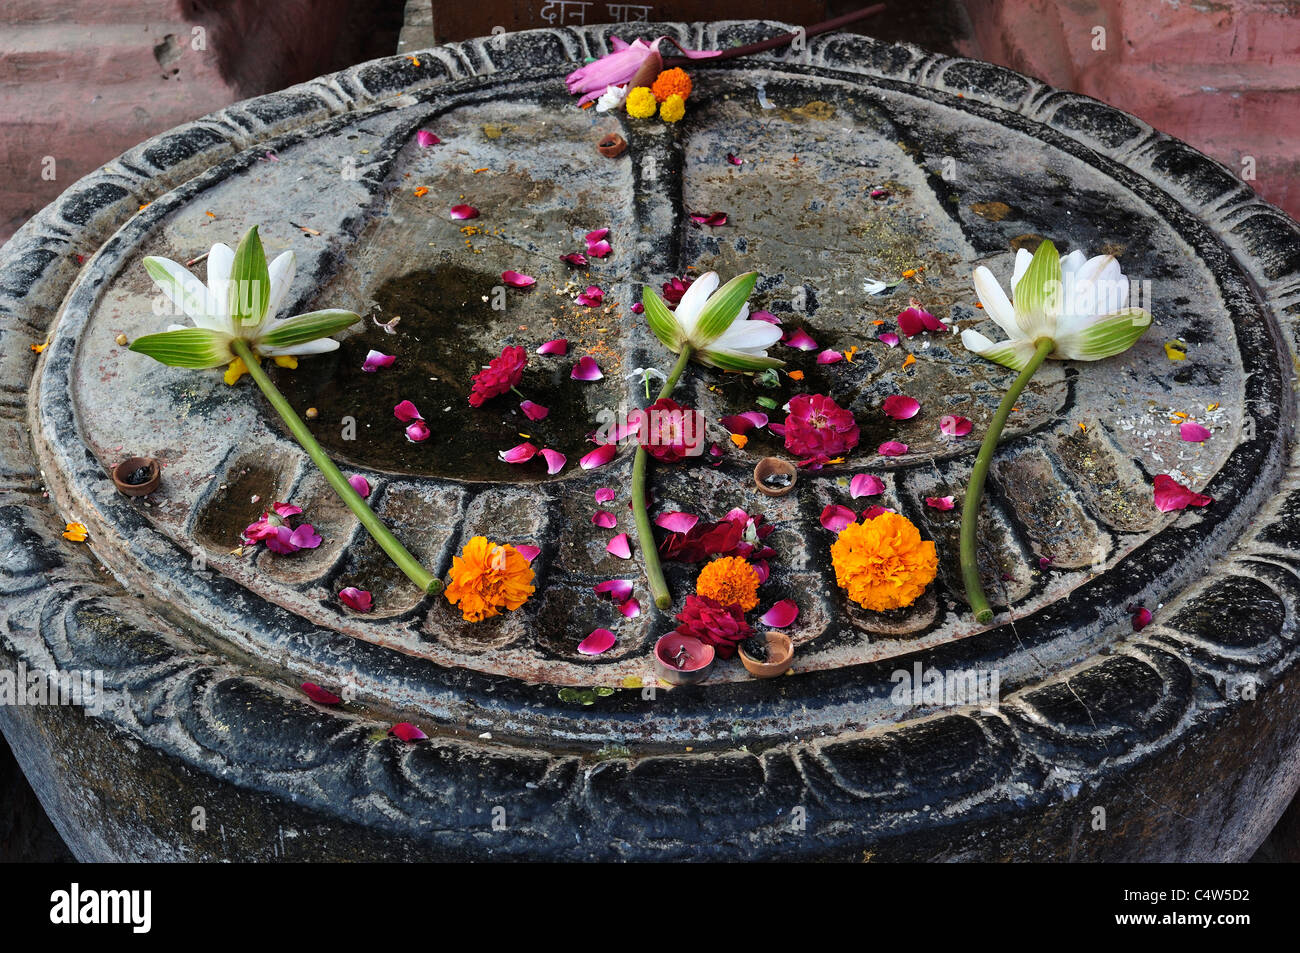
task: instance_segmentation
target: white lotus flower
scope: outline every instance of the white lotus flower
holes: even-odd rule
[[[716,272],[706,272],[696,279],[684,293],[675,311],[671,311],[658,295],[648,286],[643,289],[643,304],[650,329],[673,353],[680,353],[684,345],[691,347],[693,358],[704,364],[731,371],[753,371],[782,366],[784,361],[767,356],[766,350],[781,338],[781,328],[768,322],[749,319],[748,297],[757,279],[757,272],[752,272],[737,276],[719,288],[720,278]]]
[[[194,326],[172,325],[164,332],[144,336],[135,340],[129,348],[168,365],[200,369],[230,364],[225,380],[233,384],[243,372],[243,363],[230,347],[233,340],[242,339],[255,356],[272,358],[287,366],[296,366],[296,357],[326,353],[339,348],[339,342],[328,337],[361,319],[355,312],[334,309],[311,312],[283,319],[274,318],[294,280],[295,258],[293,251],[282,252],[268,267],[256,225],[247,232],[235,250],[220,242],[207,253],[207,285],[175,261],[153,256],[143,259],[144,267],[165,295],[193,321]]]
[[[1015,303],[1008,298],[988,267],[980,266],[973,273],[974,286],[986,314],[1008,335],[1009,340],[996,343],[973,329],[962,331],[961,342],[975,354],[1020,371],[1035,354],[1037,342],[1049,338],[1055,345],[1047,357],[1060,360],[1097,360],[1119,354],[1131,347],[1150,324],[1153,316],[1144,308],[1127,308],[1129,286],[1117,260],[1109,254],[1087,258],[1078,249],[1061,258],[1051,241],[1044,240],[1033,255],[1023,249],[1018,250],[1011,282]]]

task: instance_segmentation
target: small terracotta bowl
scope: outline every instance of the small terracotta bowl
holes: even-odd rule
[[[597,146],[598,151],[604,156],[610,158],[615,158],[621,155],[628,147],[626,140],[619,135],[611,133],[604,136],[598,141]]]
[[[783,633],[770,631],[763,634],[768,647],[768,662],[760,662],[753,659],[745,651],[742,644],[738,652],[743,665],[750,674],[757,678],[769,678],[781,675],[790,669],[793,661],[793,645],[789,636]]]
[[[793,490],[797,482],[798,473],[796,467],[788,461],[778,457],[769,456],[760,459],[754,470],[754,479],[757,489],[768,496],[777,497],[784,496]],[[769,486],[765,484],[764,480],[774,476],[789,476],[789,483],[784,486]]]
[[[686,685],[702,682],[708,675],[715,657],[714,647],[695,638],[674,633],[670,633],[661,637],[655,644],[654,651],[655,667],[658,677],[671,684]],[[688,657],[683,667],[679,667],[674,660],[683,647]]]
[[[111,476],[117,490],[127,496],[136,497],[146,496],[158,488],[161,478],[160,464],[155,458],[132,457],[122,461],[112,469]],[[147,478],[141,483],[131,483],[127,481],[134,473],[142,468],[146,470]]]

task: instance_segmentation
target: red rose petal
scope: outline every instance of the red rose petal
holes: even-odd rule
[[[523,400],[520,405],[521,410],[530,421],[538,421],[546,418],[550,410],[546,407],[529,400]]]
[[[532,276],[516,271],[510,270],[501,272],[501,280],[506,284],[512,287],[519,288],[524,288],[529,287],[536,283],[536,279]]]
[[[764,427],[769,423],[769,417],[765,414],[755,411],[748,411],[740,414],[720,418],[719,422],[732,434],[744,435],[755,429]]]
[[[471,205],[461,204],[451,207],[450,212],[450,217],[454,220],[472,219],[479,216],[479,211]]]
[[[604,258],[610,253],[612,249],[610,244],[604,240],[587,244],[587,253],[591,256],[597,258]]]
[[[594,285],[590,285],[582,292],[577,295],[575,300],[580,304],[589,307],[600,307],[603,303],[604,293],[602,289]]]
[[[346,587],[339,592],[339,598],[344,604],[355,611],[362,612],[371,612],[373,605],[373,597],[369,591],[353,587]]]
[[[908,445],[895,441],[886,441],[879,446],[878,451],[880,455],[892,457],[901,456],[907,454],[909,450]]]
[[[418,727],[410,723],[403,722],[393,725],[388,732],[405,742],[412,742],[420,740],[426,740],[428,736]]]
[[[563,356],[568,352],[568,343],[567,339],[555,339],[546,342],[538,347],[537,352],[539,354]]]
[[[1135,632],[1140,631],[1148,625],[1152,620],[1152,615],[1150,611],[1144,607],[1132,606],[1128,608],[1132,615],[1132,627]]]
[[[890,513],[894,511],[886,507],[878,505],[874,505],[863,512],[863,518],[870,521],[883,513]]]
[[[434,134],[426,130],[421,129],[417,131],[416,135],[417,141],[420,147],[425,148],[435,145],[440,144],[441,140]]]
[[[402,422],[407,422],[418,419],[421,417],[415,405],[409,400],[403,400],[394,407],[394,413],[398,420]]]
[[[1158,510],[1165,512],[1185,509],[1189,505],[1203,507],[1214,501],[1209,495],[1199,494],[1182,485],[1166,474],[1159,474],[1154,479],[1154,503]]]
[[[629,580],[615,579],[600,583],[593,587],[593,591],[599,594],[609,594],[613,600],[621,604],[630,599],[633,591],[633,583]]]
[[[314,683],[310,682],[303,682],[300,689],[313,701],[319,704],[326,705],[338,705],[342,703],[342,698]]]
[[[405,430],[406,438],[411,442],[416,443],[426,441],[432,433],[424,420],[418,419],[409,424]]]
[[[690,219],[697,224],[711,226],[719,226],[726,225],[728,220],[727,214],[722,212],[714,212],[710,213],[690,213]]]
[[[613,633],[606,629],[599,628],[592,631],[578,646],[578,651],[585,655],[599,655],[613,647],[617,640]]]
[[[697,515],[680,511],[657,514],[654,520],[656,525],[671,532],[682,533],[687,533],[697,524],[699,519]]]
[[[970,433],[973,425],[971,421],[965,417],[952,415],[946,415],[941,418],[939,423],[941,432],[946,435],[953,436],[964,436]]]
[[[531,460],[540,450],[530,442],[524,442],[506,451],[499,451],[498,456],[501,461],[511,464],[520,464]]]
[[[837,363],[845,358],[841,352],[831,349],[827,349],[820,352],[817,357],[817,363],[824,365]]]
[[[856,511],[841,505],[833,504],[827,506],[823,511],[820,517],[821,525],[830,531],[838,533],[850,524],[856,521]]]
[[[876,339],[892,348],[897,347],[901,340],[898,335],[892,332],[885,332],[878,335]]]
[[[585,242],[589,243],[597,242],[607,238],[609,231],[608,227],[587,232],[584,238]]]
[[[553,475],[561,471],[567,462],[567,457],[562,453],[552,449],[546,448],[539,451],[547,464],[548,475]]]
[[[593,524],[602,528],[614,528],[617,524],[617,518],[614,513],[604,510],[596,510],[592,517]]]
[[[736,156],[736,155],[729,153],[726,156],[726,160],[731,164],[735,166],[739,166],[743,164],[745,160]]]
[[[619,611],[627,618],[634,618],[639,616],[641,609],[639,601],[634,598],[631,598],[622,603],[619,607]]]
[[[604,487],[596,490],[594,494],[595,501],[598,503],[604,503],[613,501],[616,497],[615,491],[612,488]]]
[[[581,468],[585,470],[597,468],[608,463],[616,456],[618,449],[617,445],[612,443],[602,445],[582,457],[579,462]]]
[[[571,370],[571,379],[586,381],[595,381],[603,378],[603,372],[593,358],[588,355],[583,355]]]
[[[913,418],[919,413],[920,405],[915,399],[904,395],[891,395],[885,399],[882,409],[887,416],[897,420],[904,420]]]
[[[606,548],[609,553],[619,558],[628,559],[631,557],[631,553],[628,538],[626,533],[622,533],[611,539]]]
[[[585,254],[575,252],[563,255],[560,260],[571,267],[578,268],[587,266],[589,262]]]
[[[760,621],[765,625],[776,628],[788,626],[796,620],[799,614],[798,606],[793,600],[787,599],[775,604],[765,613],[760,617]]]
[[[371,348],[368,352],[363,362],[362,371],[368,373],[375,373],[381,368],[390,366],[396,361],[396,355],[387,355]]]
[[[354,474],[348,477],[348,482],[357,493],[364,498],[368,497],[372,491],[369,481],[363,476]]]

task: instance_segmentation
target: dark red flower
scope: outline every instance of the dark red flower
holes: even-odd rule
[[[717,556],[736,556],[752,561],[764,560],[774,557],[777,553],[763,541],[776,529],[774,525],[766,524],[763,515],[751,515],[740,508],[731,510],[719,523],[699,521],[687,532],[671,532],[660,542],[659,549],[662,559],[688,563],[703,562]]]
[[[670,307],[675,307],[680,301],[684,293],[694,282],[693,278],[682,279],[675,277],[662,285],[663,298]]]
[[[840,407],[829,397],[817,394],[811,395],[801,394],[792,398],[789,404],[790,412],[785,422],[785,448],[793,454],[803,459],[802,464],[812,462],[820,464],[855,447],[859,440],[859,429],[851,411]]]
[[[643,410],[639,409],[628,415],[629,432],[636,432],[638,442],[654,458],[663,462],[677,462],[688,456],[697,456],[702,452],[706,422],[702,415],[692,409],[681,406],[669,398],[661,398]]]
[[[474,376],[472,392],[468,399],[471,406],[479,407],[487,400],[505,393],[518,385],[527,362],[527,351],[521,346],[506,346],[500,356],[492,360],[489,365]]]
[[[676,616],[680,623],[675,632],[692,637],[714,646],[718,657],[729,658],[735,654],[737,646],[752,634],[752,629],[746,621],[739,605],[723,606],[715,599],[691,594],[687,596],[683,611]]]

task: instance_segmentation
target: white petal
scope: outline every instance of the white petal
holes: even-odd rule
[[[710,349],[721,350],[750,350],[761,351],[773,345],[780,339],[782,332],[779,327],[763,321],[737,320],[727,330],[710,344]]]
[[[332,338],[322,338],[300,344],[282,348],[258,348],[259,353],[269,357],[284,356],[307,356],[325,353],[335,350],[339,347],[339,342]]]
[[[1024,248],[1020,248],[1017,252],[1010,287],[1014,297],[1014,291],[1020,280],[1032,261],[1033,255]]]
[[[1017,370],[1022,369],[1035,352],[1035,346],[1027,341],[1009,341],[996,343],[974,330],[968,329],[962,332],[961,341],[966,348],[984,358]]]
[[[233,267],[234,251],[227,245],[218,242],[210,249],[207,260],[207,282],[210,298],[210,311],[214,316],[229,316],[229,283]]]
[[[270,280],[270,285],[268,305],[264,320],[273,318],[281,306],[294,279],[296,268],[296,259],[292,250],[281,253],[271,262],[268,269]]]
[[[720,280],[717,273],[711,271],[703,274],[693,282],[683,295],[674,312],[676,318],[686,337],[690,336],[694,329],[696,322],[708,299],[719,286]]]
[[[1066,275],[1072,274],[1080,269],[1085,263],[1085,257],[1082,251],[1077,249],[1060,258],[1060,263],[1063,281]]]
[[[199,279],[181,265],[171,260],[154,256],[150,256],[143,260],[147,270],[159,288],[177,308],[191,319],[197,327],[214,330],[222,330],[220,323],[210,312],[210,302],[208,290]]]
[[[973,284],[985,312],[1009,337],[1018,337],[1020,333],[1012,304],[992,273],[987,267],[978,266],[973,273]]]

